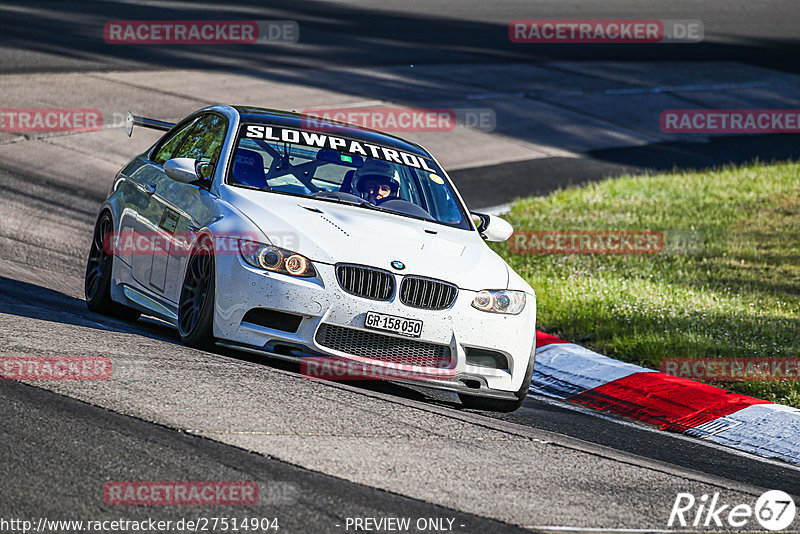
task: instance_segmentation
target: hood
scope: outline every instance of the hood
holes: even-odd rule
[[[506,263],[484,243],[477,232],[465,230],[394,214],[328,201],[229,187],[221,191],[223,198],[253,222],[269,239],[271,243],[300,253],[315,262],[331,264],[348,263],[367,265],[405,275],[411,274],[440,279],[470,290],[507,288],[509,276]],[[392,261],[401,261],[406,269],[398,270],[391,268]]]

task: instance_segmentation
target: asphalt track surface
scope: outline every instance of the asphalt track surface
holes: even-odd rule
[[[609,0],[601,3],[583,0],[574,2],[510,0],[501,2],[445,0],[384,2],[380,0],[313,2],[306,0],[281,0],[270,2],[227,2],[91,1],[75,3],[14,0],[2,3],[0,25],[4,47],[0,62],[3,72],[32,72],[91,69],[106,67],[139,69],[193,66],[211,68],[259,69],[278,66],[309,67],[443,63],[486,63],[564,59],[595,61],[606,59],[637,60],[736,60],[796,71],[798,65],[791,55],[798,45],[800,21],[794,12],[796,4],[790,0],[757,2],[738,0],[723,2]],[[217,19],[293,20],[299,22],[302,37],[299,44],[262,49],[245,46],[216,46],[199,53],[192,46],[142,47],[106,46],[96,29],[109,20]],[[697,46],[678,44],[636,46],[598,45],[561,45],[522,47],[508,41],[507,22],[518,19],[616,18],[702,20],[707,38]]]
[[[60,517],[91,519],[98,516],[98,490],[110,477],[114,480],[140,479],[142,475],[164,480],[187,480],[258,481],[263,505],[193,507],[190,514],[180,508],[126,507],[114,511],[113,518],[136,520],[149,517],[176,522],[185,517],[278,518],[281,532],[331,531],[337,524],[344,525],[347,517],[400,517],[453,518],[456,528],[464,532],[519,532],[520,528],[330,477],[209,440],[177,433],[166,428],[105,410],[19,383],[5,383],[0,393],[0,411],[4,420],[3,443],[14,453],[0,458],[4,475],[4,493],[10,496],[4,504],[4,513],[31,520],[43,517],[54,520]],[[106,470],[96,470],[97,465],[108,465]]]
[[[85,256],[97,208],[109,186],[71,176],[57,182],[46,176],[0,164],[0,355],[105,355],[113,359],[116,374],[103,383],[19,383],[0,380],[0,432],[2,436],[0,514],[4,518],[84,519],[218,516],[279,517],[282,532],[342,532],[347,517],[447,517],[463,532],[500,532],[531,528],[664,528],[677,492],[720,493],[730,502],[749,502],[766,489],[779,489],[800,497],[800,472],[795,468],[592,415],[532,397],[514,414],[497,415],[459,410],[453,398],[393,384],[337,384],[301,379],[293,366],[234,351],[203,352],[182,347],[174,331],[155,321],[120,322],[88,312],[81,296]],[[472,63],[558,59],[652,59],[655,53],[671,58],[730,59],[789,70],[796,69],[798,18],[782,16],[793,4],[776,2],[753,7],[746,2],[665,4],[615,1],[593,8],[574,3],[413,3],[390,8],[379,2],[336,3],[274,2],[267,7],[229,2],[223,10],[209,3],[90,2],[72,5],[54,2],[7,2],[0,6],[0,67],[3,73],[120,69],[136,70],[180,66],[246,71],[276,65],[302,69],[334,64]],[[292,19],[302,22],[305,47],[265,56],[246,48],[221,49],[202,56],[187,48],[136,50],[98,46],[86,27],[108,19],[230,18],[233,12],[238,18]],[[504,24],[513,18],[632,17],[704,19],[709,41],[698,47],[550,48],[523,51],[508,45]],[[717,151],[685,144],[612,151],[577,160],[544,159],[455,172],[469,195],[484,196],[478,177],[487,173],[517,175],[538,166],[550,170],[554,181],[540,191],[631,169],[668,167],[652,154],[680,152],[687,166],[709,166],[753,154],[791,157],[796,149],[785,135],[760,140],[725,138]],[[282,498],[249,508],[123,507],[104,504],[101,485],[109,480],[255,480],[265,488],[283,488]]]

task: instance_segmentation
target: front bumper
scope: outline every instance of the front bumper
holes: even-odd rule
[[[217,256],[214,334],[222,343],[253,351],[274,353],[276,347],[297,347],[297,351],[282,351],[293,360],[303,356],[330,356],[350,361],[367,362],[372,366],[388,365],[385,361],[362,357],[320,344],[317,334],[321,325],[327,324],[374,335],[387,336],[407,344],[411,339],[365,328],[365,314],[370,311],[423,321],[421,337],[412,341],[449,347],[450,361],[445,373],[437,370],[436,377],[428,379],[422,374],[408,381],[450,390],[501,398],[520,390],[534,346],[536,304],[534,296],[529,294],[525,308],[521,314],[513,316],[483,312],[471,307],[476,292],[460,289],[453,305],[446,310],[426,310],[406,306],[396,297],[401,277],[395,274],[395,294],[390,301],[376,301],[352,295],[342,290],[336,278],[334,265],[314,263],[318,276],[314,278],[298,278],[253,268],[243,262],[238,255]],[[298,315],[303,317],[296,332],[278,330],[242,321],[246,313],[253,308],[264,308]],[[507,370],[468,364],[466,354],[467,347],[474,349],[486,349],[501,353],[507,359]]]

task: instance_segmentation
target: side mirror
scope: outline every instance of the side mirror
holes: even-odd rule
[[[213,165],[209,162],[198,161],[192,158],[173,158],[164,163],[164,170],[168,177],[176,181],[183,183],[192,184],[198,182],[202,185],[207,185],[213,171]]]
[[[478,218],[477,227],[481,237],[488,241],[500,242],[508,240],[513,233],[513,229],[512,225],[503,219],[495,216],[473,212],[471,214]]]

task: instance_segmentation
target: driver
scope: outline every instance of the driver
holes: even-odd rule
[[[362,167],[356,170],[353,177],[353,189],[359,193],[361,197],[373,204],[377,204],[382,200],[391,197],[396,197],[400,186],[394,178],[395,171],[391,164],[382,161],[374,160],[367,160]]]

